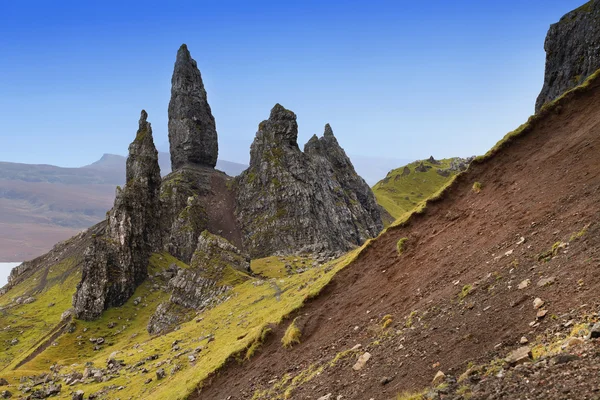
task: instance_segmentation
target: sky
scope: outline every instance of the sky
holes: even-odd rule
[[[171,72],[178,47],[185,42],[200,69],[216,121],[221,159],[248,163],[250,145],[261,120],[267,119],[271,108],[278,102],[298,115],[300,147],[314,134],[321,135],[327,122],[348,154],[395,159],[480,155],[533,114],[535,99],[543,83],[545,56],[543,44],[549,25],[571,10],[583,4],[584,0],[446,1],[321,1],[231,1],[225,0],[167,1],[0,1],[0,161],[46,164],[74,167],[89,164],[107,153],[126,155],[128,146],[135,136],[140,109],[147,110],[158,147],[166,145]]]

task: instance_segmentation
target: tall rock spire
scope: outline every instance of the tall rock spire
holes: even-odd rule
[[[188,47],[184,44],[178,49],[172,80],[171,98],[168,110],[168,128],[172,169],[175,170],[185,165],[197,165],[215,167],[218,154],[218,142],[215,121],[207,100],[207,96],[196,61],[192,59]]]
[[[82,276],[73,299],[76,318],[89,320],[99,317],[106,308],[113,306],[119,306],[125,303],[147,276],[147,265],[153,248],[161,248],[160,230],[158,224],[160,213],[160,193],[161,179],[158,161],[158,154],[153,141],[151,125],[147,121],[147,113],[142,110],[136,137],[129,148],[126,170],[127,183],[123,189],[118,189],[114,205],[108,214],[106,229],[103,236],[95,238],[91,246],[86,250]]]

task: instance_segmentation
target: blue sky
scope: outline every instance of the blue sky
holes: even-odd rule
[[[473,1],[246,1],[211,1],[167,2],[0,1],[0,161],[80,166],[93,162],[104,153],[126,154],[128,145],[134,137],[141,108],[148,110],[157,145],[167,142],[167,110],[172,69],[177,48],[186,42],[201,70],[219,133],[220,158],[247,163],[249,150],[259,122],[266,118],[277,101],[298,114],[301,147],[312,134],[322,134],[324,124],[330,122],[342,146],[351,154],[392,158],[412,158],[462,156],[482,153],[531,114],[542,83],[545,57],[543,43],[548,27],[566,13],[582,4],[583,0]]]

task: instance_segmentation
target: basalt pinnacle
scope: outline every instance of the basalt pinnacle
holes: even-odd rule
[[[168,109],[168,128],[172,169],[176,170],[185,165],[196,165],[212,167],[216,165],[218,150],[218,141],[215,120],[211,112],[201,75],[196,62],[191,56],[187,47],[184,43],[178,50],[172,78],[171,98]]]
[[[124,304],[146,277],[148,261],[153,248],[161,247],[160,230],[158,224],[160,213],[160,191],[161,181],[158,154],[153,141],[151,125],[147,121],[147,113],[142,111],[136,136],[129,148],[126,171],[127,183],[123,189],[118,189],[114,205],[108,214],[105,231],[93,239],[92,245],[86,250],[81,280],[73,299],[75,317],[87,320],[97,318],[107,308]]]

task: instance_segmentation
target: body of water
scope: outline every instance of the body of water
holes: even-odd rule
[[[8,277],[12,268],[13,268],[21,264],[20,262],[13,262],[9,263],[0,263],[0,287],[4,286],[8,281]]]

